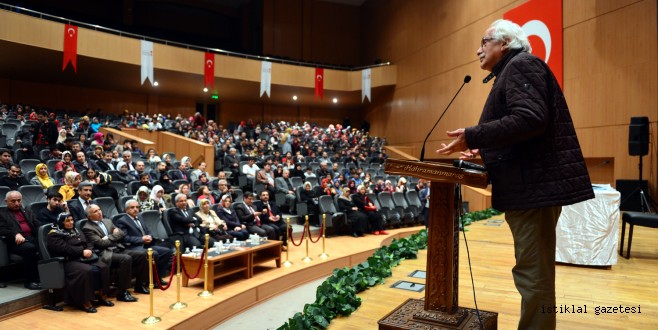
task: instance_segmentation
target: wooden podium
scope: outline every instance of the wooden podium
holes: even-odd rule
[[[458,306],[459,246],[459,201],[454,198],[460,184],[484,188],[487,184],[487,173],[457,168],[446,164],[392,159],[385,161],[385,173],[390,174],[419,177],[431,181],[427,263],[425,296],[424,301],[420,299],[409,299],[379,321],[379,329],[479,329],[480,325],[477,316],[476,310]],[[479,310],[484,329],[497,329],[497,313]]]

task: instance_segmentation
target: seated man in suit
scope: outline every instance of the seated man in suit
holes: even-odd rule
[[[293,213],[296,201],[296,196],[295,191],[293,187],[292,182],[290,179],[290,172],[288,169],[284,169],[281,177],[275,179],[275,188],[276,192],[280,192],[285,194],[285,197],[288,208],[289,213]]]
[[[274,203],[270,203],[269,199],[270,197],[268,191],[262,191],[260,197],[260,201],[254,202],[254,209],[262,211],[261,218],[265,224],[274,228],[276,232],[277,240],[280,236],[283,242],[283,246],[287,246],[287,225],[283,219],[282,214],[278,206]]]
[[[96,203],[91,199],[92,193],[93,184],[89,182],[83,182],[78,185],[78,198],[73,199],[68,202],[68,206],[70,214],[71,214],[76,222],[85,218],[86,218],[86,211],[89,206]]]
[[[181,162],[179,163],[178,169],[172,170],[170,174],[172,181],[175,180],[185,180],[189,182],[191,182],[189,177],[188,177],[186,173],[187,169],[187,165],[185,163]]]
[[[170,248],[156,245],[151,235],[149,228],[143,223],[139,217],[139,202],[133,199],[129,199],[125,204],[125,210],[126,214],[118,219],[116,223],[117,227],[126,234],[122,240],[128,250],[144,251],[149,248],[153,248],[153,257],[156,262],[157,269],[161,284],[166,286],[167,282],[164,279],[169,273],[173,252]]]
[[[181,250],[188,248],[192,249],[193,247],[202,248],[205,243],[205,229],[199,226],[201,223],[188,208],[187,196],[183,194],[177,194],[175,198],[175,207],[166,211],[168,212],[168,220],[173,232],[182,235],[183,239]],[[213,238],[209,238],[209,246],[213,246],[215,241]]]
[[[22,257],[23,261],[23,274],[25,281],[25,288],[33,290],[40,290],[39,277],[37,266],[38,257],[37,232],[39,225],[31,212],[22,208],[22,196],[20,192],[12,190],[7,193],[5,199],[7,207],[0,209],[0,236],[6,236],[9,253],[16,254]]]
[[[104,219],[101,209],[98,205],[90,205],[86,210],[88,220],[83,227],[82,230],[87,240],[90,249],[99,250],[98,254],[101,261],[113,268],[117,269],[117,277],[116,282],[118,291],[117,296],[117,301],[132,302],[138,301],[130,293],[127,289],[131,286],[131,279],[134,274],[136,281],[134,291],[137,293],[149,294],[149,290],[145,285],[148,281],[148,266],[146,251],[128,250],[121,242],[126,233],[113,225],[109,219]]]
[[[262,237],[267,237],[274,240],[278,239],[276,229],[272,226],[261,220],[262,212],[254,209],[253,207],[254,195],[252,192],[248,191],[244,193],[243,202],[235,204],[234,208],[237,216],[241,223],[246,226],[249,233],[258,235]]]

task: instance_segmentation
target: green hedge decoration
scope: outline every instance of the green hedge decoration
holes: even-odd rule
[[[375,285],[384,283],[386,278],[391,276],[393,267],[398,266],[403,259],[416,259],[418,250],[427,248],[427,230],[424,229],[417,233],[399,240],[394,239],[389,246],[383,246],[375,250],[372,256],[365,261],[351,268],[347,267],[334,270],[331,276],[324,281],[317,289],[315,302],[305,305],[303,312],[298,312],[277,330],[303,330],[326,329],[334,318],[341,316],[348,316],[361,305],[361,299],[356,295]],[[465,213],[459,228],[463,230],[462,224],[466,227],[473,222],[489,218],[502,213],[491,208],[484,211]]]

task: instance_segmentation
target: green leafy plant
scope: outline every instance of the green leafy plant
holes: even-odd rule
[[[427,230],[424,229],[417,233],[399,240],[394,239],[389,246],[383,246],[375,250],[373,254],[365,261],[353,267],[335,269],[330,277],[317,288],[315,302],[305,305],[303,312],[298,312],[277,330],[304,330],[325,329],[333,319],[339,316],[348,316],[361,305],[361,300],[356,294],[376,285],[384,283],[386,278],[392,275],[391,269],[399,264],[404,259],[416,259],[418,250],[427,249]],[[491,208],[487,210],[467,213],[462,218],[459,229],[463,230],[462,223],[465,227],[476,221],[483,220],[502,213]]]

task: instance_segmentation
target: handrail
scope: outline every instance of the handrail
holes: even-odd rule
[[[70,19],[41,12],[17,6],[4,3],[0,3],[0,9],[21,14],[58,22],[73,23],[78,26],[92,29],[98,31],[109,33],[125,37],[156,42],[171,46],[220,54],[221,55],[238,57],[261,61],[269,61],[274,63],[295,65],[309,67],[319,67],[327,69],[347,71],[357,71],[365,69],[391,65],[390,62],[357,67],[348,67],[342,66],[312,63],[283,59],[267,56],[254,55],[230,51],[216,48],[212,48],[194,45],[157,38],[147,36],[118,30]]]

